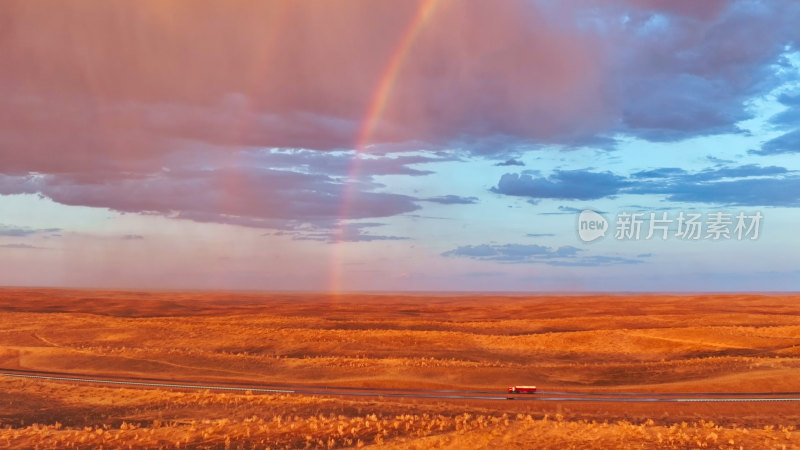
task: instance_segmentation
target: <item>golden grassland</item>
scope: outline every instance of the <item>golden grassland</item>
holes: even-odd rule
[[[42,398],[59,397],[74,415],[64,417],[66,424],[56,421],[20,426],[7,425],[0,434],[0,444],[12,448],[254,448],[331,448],[379,445],[397,448],[618,448],[622,447],[713,448],[792,448],[797,445],[800,434],[794,426],[767,425],[757,428],[734,424],[720,425],[704,420],[660,424],[650,419],[634,422],[626,420],[609,421],[569,418],[569,412],[543,415],[504,412],[442,404],[363,402],[311,396],[239,394],[103,388],[71,385],[67,390],[61,384],[9,379],[0,381],[5,392],[36,393]],[[42,418],[60,413],[52,406],[38,410]],[[81,412],[78,404],[88,409]]]
[[[231,293],[68,291],[66,290],[0,289],[0,368],[216,382],[246,382],[366,387],[503,390],[510,384],[537,384],[544,390],[668,392],[800,392],[800,298],[795,296],[723,295],[673,296],[559,296],[355,295],[343,296]],[[795,448],[800,446],[800,407],[797,403],[703,404],[554,403],[464,400],[339,397],[177,391],[107,387],[0,377],[0,446],[58,448],[71,447],[255,448],[353,447],[379,445],[401,448],[613,448],[624,447]]]

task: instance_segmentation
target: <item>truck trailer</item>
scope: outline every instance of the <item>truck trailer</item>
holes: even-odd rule
[[[508,389],[508,393],[525,394],[531,394],[536,393],[537,388],[535,387],[537,386],[510,386]]]

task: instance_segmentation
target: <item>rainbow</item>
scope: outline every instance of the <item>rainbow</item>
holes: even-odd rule
[[[329,282],[329,293],[338,294],[342,293],[342,246],[338,244],[344,239],[345,223],[350,214],[355,191],[354,187],[360,172],[361,160],[360,154],[366,153],[376,126],[382,115],[390,98],[397,79],[398,74],[419,33],[430,20],[436,7],[440,0],[421,0],[407,27],[406,27],[379,78],[377,85],[369,103],[364,119],[357,135],[355,147],[355,153],[351,161],[343,189],[338,219],[338,227],[334,235],[334,241]]]

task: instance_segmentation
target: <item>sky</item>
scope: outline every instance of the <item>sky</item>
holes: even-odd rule
[[[88,0],[79,2],[7,0],[0,5],[0,284],[17,286],[351,292],[356,291],[649,291],[799,291],[800,287],[800,64],[800,3],[793,1],[586,0],[464,1],[233,1]],[[606,221],[604,235],[590,241],[582,239],[580,211],[590,210]],[[680,234],[692,214],[702,228],[696,240]],[[640,237],[624,230],[640,218]]]

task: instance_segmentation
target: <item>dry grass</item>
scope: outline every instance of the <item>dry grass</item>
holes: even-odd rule
[[[210,381],[248,381],[351,386],[502,390],[508,384],[537,384],[547,389],[673,392],[692,391],[800,391],[800,303],[796,297],[728,295],[681,297],[495,297],[363,296],[341,297],[247,294],[156,293],[0,289],[0,367]],[[800,425],[798,404],[545,404],[533,402],[449,401],[429,399],[347,398],[201,393],[88,386],[0,378],[0,444],[12,447],[237,447],[346,447],[381,443],[406,448],[530,447],[579,448],[651,447],[776,448],[800,445],[794,426]]]
[[[794,426],[767,426],[757,429],[735,426],[721,426],[709,421],[658,425],[651,419],[638,424],[626,421],[606,422],[567,419],[561,413],[537,419],[528,414],[409,414],[387,415],[383,414],[347,415],[334,413],[307,415],[276,413],[237,417],[247,409],[241,406],[258,406],[266,410],[324,403],[327,399],[274,395],[264,396],[199,393],[150,392],[153,395],[174,405],[198,410],[214,408],[233,411],[233,418],[152,420],[77,426],[65,426],[57,422],[46,425],[35,424],[16,428],[8,427],[0,432],[0,444],[12,448],[248,448],[334,448],[378,445],[393,448],[562,448],[734,448],[794,448],[800,441],[800,435]]]
[[[397,439],[384,447],[400,449],[441,448],[457,449],[470,448],[528,448],[551,449],[666,448],[700,448],[733,449],[748,448],[773,449],[795,448],[798,444],[798,434],[795,427],[779,427],[767,426],[762,429],[717,426],[712,422],[701,421],[692,423],[682,422],[668,426],[658,426],[651,420],[638,424],[622,421],[613,423],[590,421],[569,421],[560,416],[536,420],[529,416],[517,415],[514,420],[509,421],[502,418],[492,417],[455,431],[423,439]]]
[[[204,392],[189,393],[153,390],[115,389],[78,386],[66,396],[73,401],[84,398],[96,408],[108,407],[110,400],[116,398],[116,407],[128,412],[129,420],[102,420],[90,425],[65,425],[59,422],[14,427],[8,426],[0,432],[0,444],[12,448],[253,448],[334,448],[379,445],[398,448],[450,448],[454,449],[488,447],[511,448],[603,448],[635,447],[694,448],[791,448],[800,444],[800,435],[794,426],[741,427],[736,425],[722,426],[710,421],[682,422],[666,425],[647,420],[637,423],[627,421],[603,422],[571,419],[559,413],[538,418],[528,414],[457,412],[452,408],[442,408],[442,413],[424,413],[418,412],[394,414],[386,410],[386,405],[373,407],[378,413],[363,413],[343,406],[337,399],[283,395],[224,394]],[[3,380],[4,390],[45,390],[47,395],[58,392],[65,387],[57,383],[37,383],[25,380]],[[188,418],[162,418],[165,407],[184,411]],[[199,411],[216,413],[213,418],[195,418],[190,415]]]

